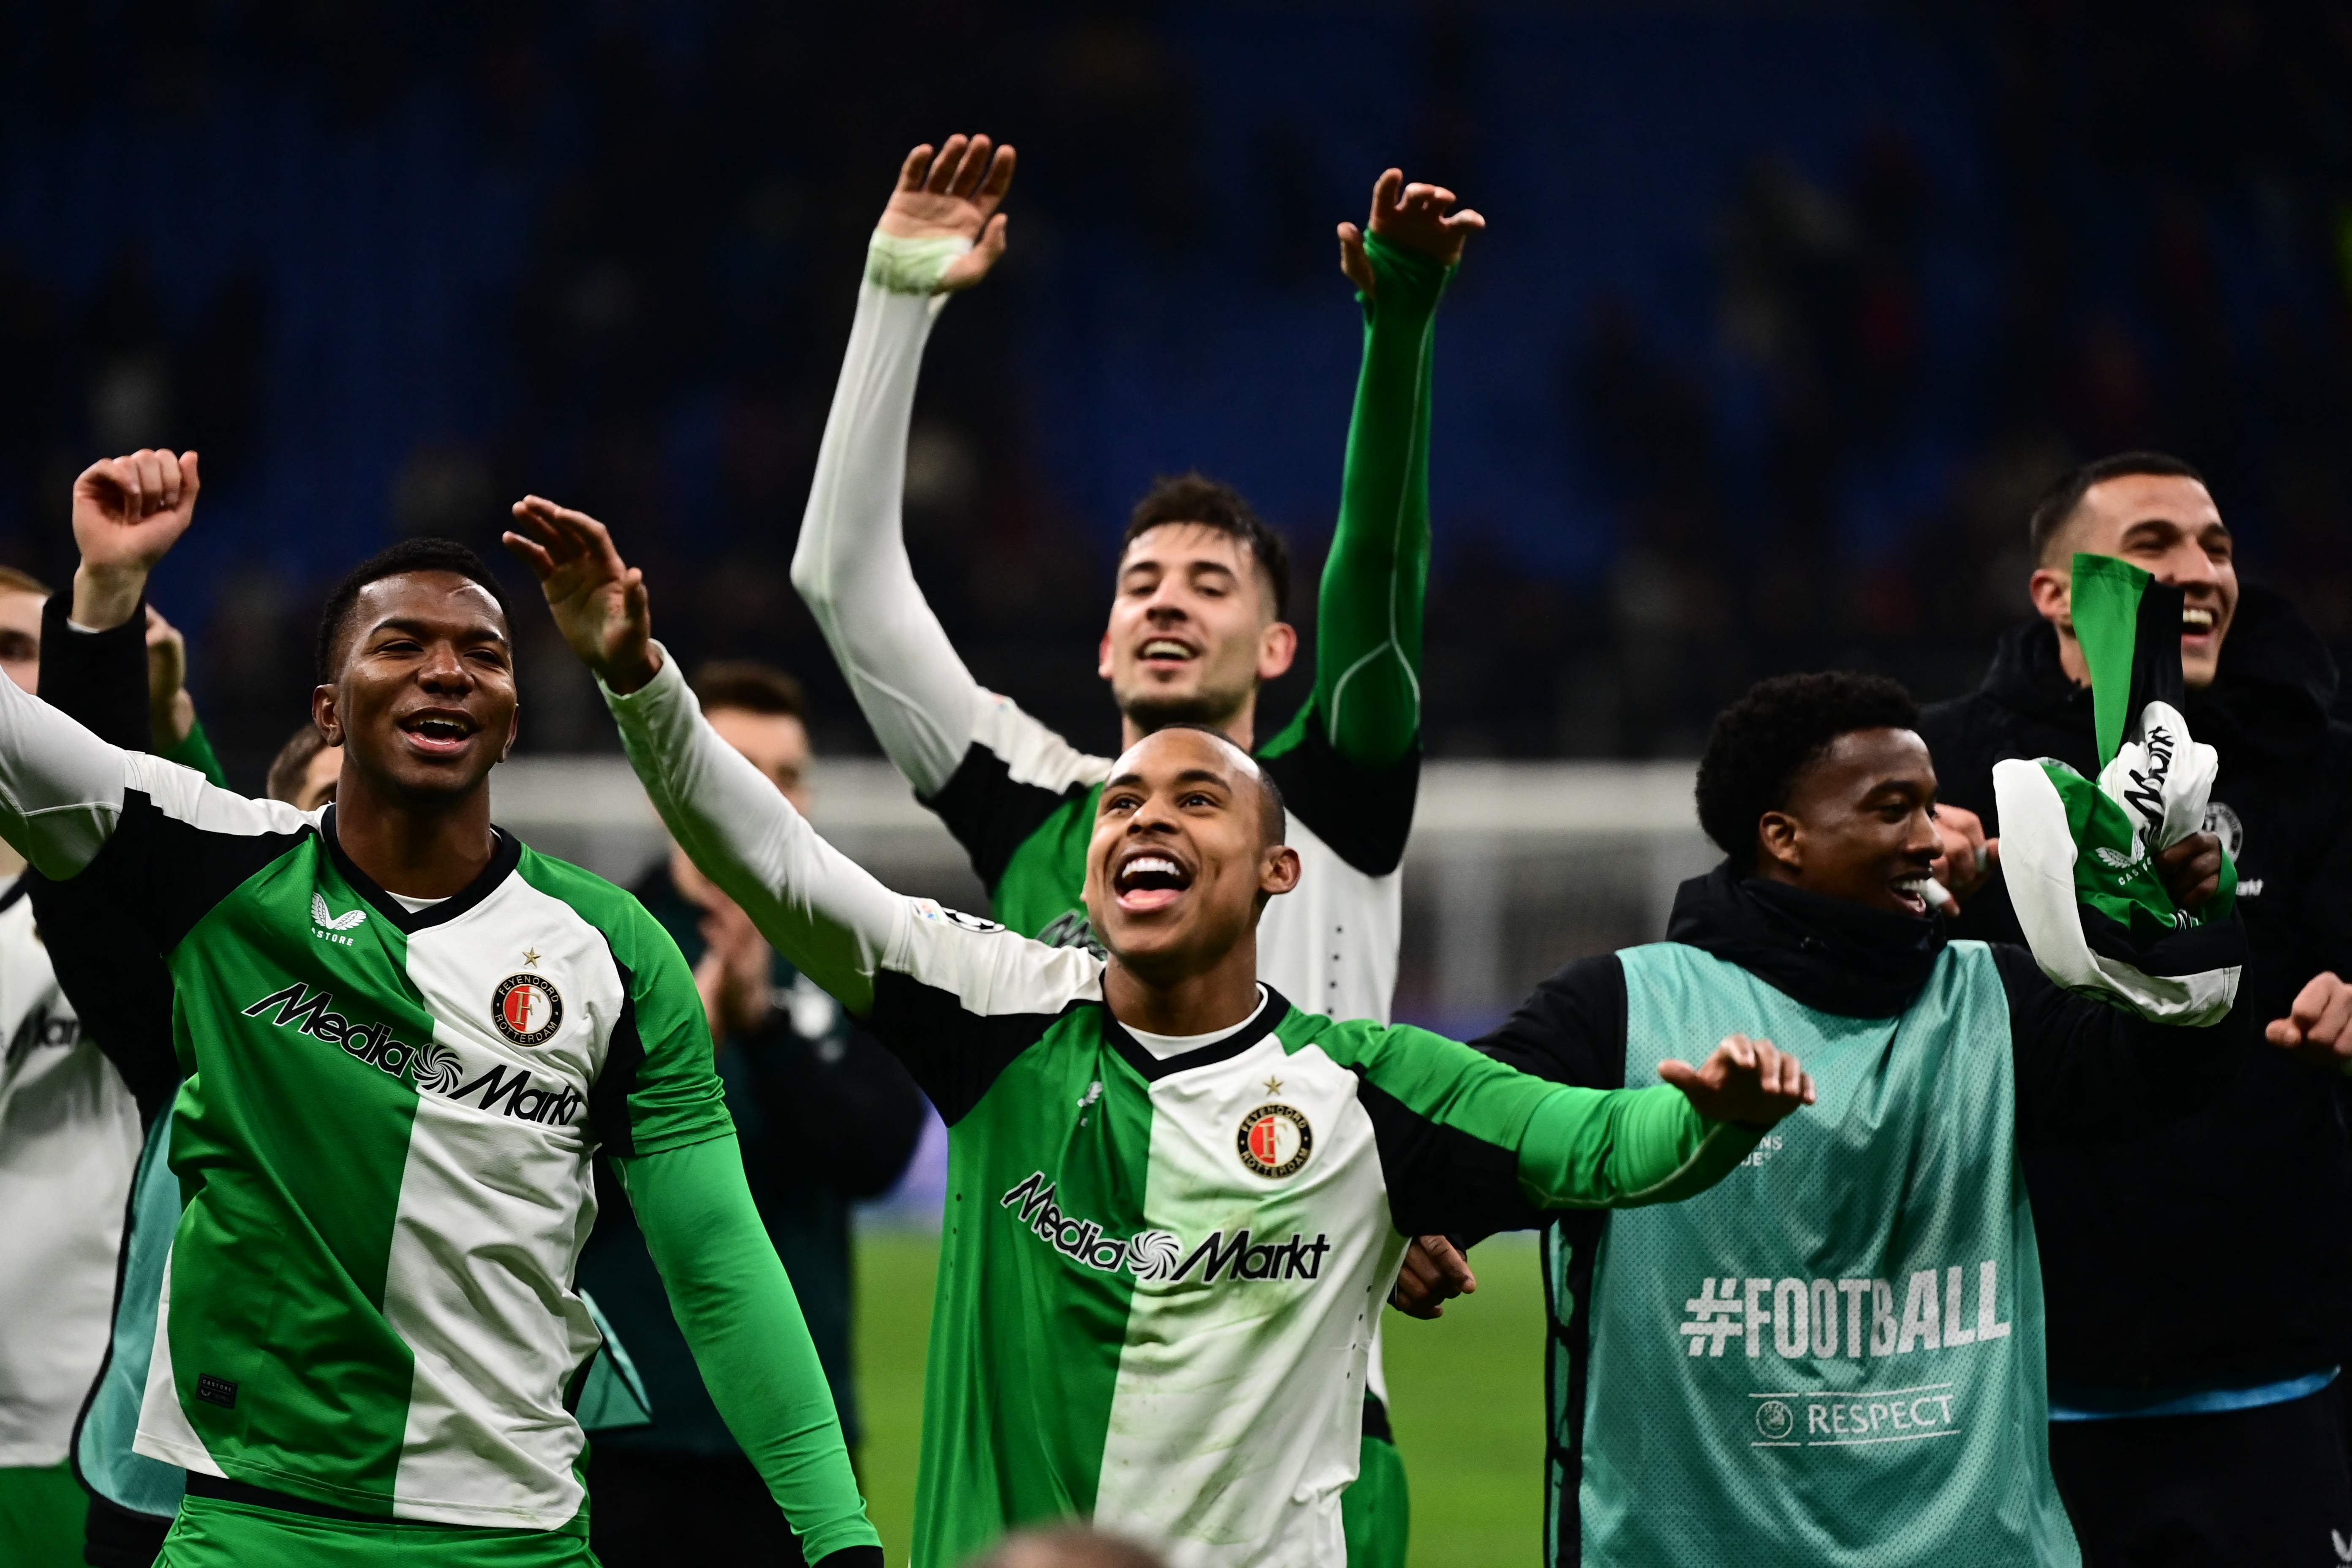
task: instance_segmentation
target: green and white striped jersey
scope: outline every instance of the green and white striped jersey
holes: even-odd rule
[[[1303,1014],[1269,989],[1252,1019],[1217,1036],[1170,1041],[1129,1032],[1104,1005],[1102,958],[891,892],[820,840],[760,773],[704,723],[673,659],[642,691],[611,699],[632,762],[677,840],[793,963],[843,998],[924,1087],[950,1127],[950,1174],[927,1383],[914,1562],[948,1568],[1022,1522],[1077,1516],[1153,1542],[1177,1565],[1328,1564],[1344,1561],[1340,1496],[1357,1473],[1360,1405],[1372,1323],[1412,1234],[1525,1225],[1533,1208],[1665,1202],[1710,1185],[1754,1148],[1757,1133],[1705,1123],[1675,1089],[1606,1092],[1549,1085],[1423,1030]]]
[[[332,817],[223,792],[189,769],[111,747],[14,689],[0,695],[0,826],[47,875],[97,877],[133,925],[121,937],[163,952],[175,983],[174,1044],[188,1076],[173,1111],[170,1160],[184,1199],[163,1295],[136,1451],[186,1469],[375,1517],[542,1530],[572,1525],[582,1512],[583,1438],[571,1405],[600,1340],[572,1281],[576,1258],[595,1217],[591,1152],[650,1153],[730,1134],[698,995],[674,943],[634,898],[499,833],[491,864],[460,894],[412,911],[341,852]]]
[[[118,1071],[98,1048],[58,981],[22,878],[0,893],[0,1468],[54,1466],[65,1458],[77,1412],[104,1355],[116,1278],[116,1258],[141,1137],[139,1110]]]

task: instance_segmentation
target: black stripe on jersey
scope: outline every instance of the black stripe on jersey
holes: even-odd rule
[[[646,1058],[635,1008],[635,975],[612,949],[610,938],[599,929],[623,989],[621,1007],[608,1036],[604,1061],[588,1094],[590,1124],[602,1144],[602,1152],[616,1159],[635,1155],[634,1122],[627,1106]]]
[[[129,618],[116,626],[97,632],[75,630],[69,621],[70,591],[54,594],[43,605],[40,698],[102,739],[127,751],[154,751],[149,700],[143,596]]]
[[[1261,983],[1265,1001],[1254,1017],[1232,1035],[1206,1046],[1163,1059],[1143,1047],[1105,1007],[1104,1025],[1106,1038],[1146,1081],[1156,1081],[1175,1073],[1232,1058],[1249,1049],[1273,1031],[1294,1009],[1275,989]]]
[[[920,803],[939,816],[964,850],[992,898],[1012,858],[1023,843],[1066,802],[1083,797],[1093,785],[1082,782],[1059,792],[1013,780],[1007,762],[982,742],[974,742],[949,780]]]
[[[207,830],[163,812],[145,791],[126,788],[121,815],[112,834],[87,868],[72,880],[105,893],[110,918],[131,921],[148,935],[157,952],[167,955],[218,902],[316,829],[307,824],[291,833],[242,834]]]
[[[1365,1078],[1358,1068],[1357,1098],[1371,1121],[1393,1223],[1404,1236],[1487,1232],[1528,1226],[1538,1222],[1519,1189],[1517,1152],[1425,1118]]]
[[[952,992],[925,984],[898,971],[886,969],[876,973],[874,1005],[863,1026],[900,1061],[948,1125],[953,1126],[978,1103],[1005,1068],[1076,1007],[1102,1005],[1093,999],[1074,1000],[1055,1013],[978,1014],[968,1010]]]
[[[1547,1520],[1549,1568],[1573,1568],[1580,1561],[1580,1487],[1582,1446],[1585,1435],[1591,1343],[1590,1310],[1595,1258],[1609,1211],[1584,1211],[1563,1215],[1542,1233],[1541,1261],[1547,1300],[1546,1373],[1548,1491],[1555,1510]]]
[[[29,892],[31,873],[20,873],[19,877],[11,884],[5,895],[0,895],[0,912],[4,912]]]
[[[1396,870],[1402,859],[1413,819],[1422,756],[1418,742],[1401,758],[1382,768],[1370,768],[1344,758],[1330,745],[1319,713],[1309,715],[1296,745],[1257,759],[1281,789],[1289,812],[1312,830],[1350,867],[1369,876],[1385,876]]]
[[[322,816],[319,829],[338,871],[351,887],[392,925],[408,935],[455,920],[483,902],[518,866],[521,848],[519,839],[493,826],[493,852],[488,864],[464,889],[435,904],[415,911],[409,910],[353,862],[341,847],[335,827],[336,808],[331,804]]]

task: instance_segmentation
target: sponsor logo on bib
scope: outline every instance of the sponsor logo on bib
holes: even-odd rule
[[[516,973],[501,981],[495,991],[492,1005],[492,1019],[501,1034],[512,1043],[525,1047],[538,1046],[552,1037],[562,1021],[563,1006],[562,997],[551,983],[536,973]]]
[[[1236,1137],[1236,1148],[1243,1166],[1258,1175],[1270,1178],[1288,1177],[1302,1168],[1311,1155],[1313,1142],[1311,1127],[1304,1114],[1288,1104],[1271,1102],[1257,1107],[1244,1117]]]

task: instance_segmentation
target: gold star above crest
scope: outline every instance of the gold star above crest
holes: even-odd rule
[[[540,961],[541,955],[534,948],[527,948],[523,959],[523,963],[526,967],[535,967]]]
[[[1282,1089],[1282,1084],[1279,1079],[1271,1077],[1265,1081],[1265,1092],[1269,1094],[1279,1094]]]

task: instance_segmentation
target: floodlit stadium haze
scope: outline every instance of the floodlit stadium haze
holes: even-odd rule
[[[186,684],[233,789],[253,795],[312,699],[312,632],[324,592],[354,562],[404,537],[459,539],[494,563],[514,602],[521,738],[492,782],[497,821],[535,847],[635,889],[669,850],[597,691],[499,540],[515,497],[552,496],[612,525],[680,667],[756,660],[798,680],[815,826],[895,889],[984,913],[991,891],[880,747],[791,572],[877,215],[909,146],[971,131],[1019,148],[1004,260],[933,330],[905,447],[905,531],[914,575],[973,677],[1087,752],[1117,754],[1122,731],[1097,660],[1129,510],[1158,478],[1196,470],[1230,483],[1289,540],[1299,647],[1314,647],[1364,327],[1335,238],[1391,165],[1484,215],[1436,317],[1429,416],[1430,567],[1418,693],[1423,767],[1399,903],[1394,1017],[1469,1039],[1570,960],[1663,938],[1678,886],[1720,860],[1692,813],[1694,773],[1713,716],[1761,676],[1838,667],[1895,676],[1924,704],[1975,689],[2003,632],[2033,616],[2027,516],[2045,485],[2086,458],[2152,448],[2196,464],[2235,538],[2241,577],[2281,596],[2340,665],[2352,652],[2352,33],[2340,15],[2201,0],[1956,3],[935,5],[226,3],[189,8],[24,0],[0,10],[0,563],[52,584],[74,579],[71,486],[93,459],[152,446],[203,452],[203,509],[149,595],[185,637]],[[1480,1289],[1430,1323],[1386,1312],[1388,1406],[1411,1490],[1414,1568],[1543,1561],[1548,1300],[1536,1240],[1513,1234],[1475,1248]],[[947,1143],[934,1117],[888,1194],[856,1203],[849,1328],[862,1428],[855,1459],[890,1563],[907,1562]],[[1314,690],[1305,654],[1260,695],[1256,740],[1269,740]]]

